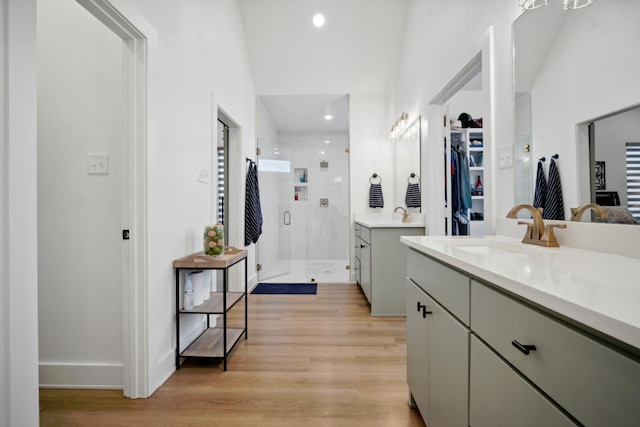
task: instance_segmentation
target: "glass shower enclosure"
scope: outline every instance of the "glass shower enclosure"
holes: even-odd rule
[[[258,138],[259,155],[258,160],[259,186],[263,219],[262,234],[257,244],[257,255],[259,267],[258,282],[297,283],[319,282],[326,283],[345,283],[349,281],[349,182],[348,135],[333,135],[330,140],[312,135],[281,135],[277,141]]]

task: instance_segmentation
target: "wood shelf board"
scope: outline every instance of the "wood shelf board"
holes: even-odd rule
[[[225,254],[220,258],[215,258],[211,256],[204,255],[204,252],[199,252],[177,259],[173,261],[173,267],[181,269],[223,269],[228,267],[239,261],[247,256],[247,250],[240,249],[230,246],[225,248]]]
[[[182,357],[201,357],[222,358],[226,355],[223,349],[223,328],[208,328],[203,334],[184,350],[181,354]],[[227,328],[227,349],[226,354],[230,351],[246,330],[243,328]]]
[[[210,292],[210,298],[199,305],[195,306],[193,310],[187,310],[181,309],[179,313],[184,313],[189,314],[193,313],[198,314],[224,314],[225,310],[223,308],[223,296],[221,292]],[[229,309],[241,299],[246,294],[243,292],[227,292],[227,310]]]

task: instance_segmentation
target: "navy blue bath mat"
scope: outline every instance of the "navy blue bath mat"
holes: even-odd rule
[[[299,295],[308,294],[317,294],[317,283],[259,283],[250,294],[295,294]]]

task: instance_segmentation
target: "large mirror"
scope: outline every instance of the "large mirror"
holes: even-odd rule
[[[619,124],[622,117],[634,117],[628,113],[640,104],[640,84],[637,79],[640,68],[640,0],[596,0],[588,6],[578,10],[563,10],[562,1],[552,0],[545,6],[525,12],[513,23],[515,120],[514,155],[514,169],[516,188],[516,203],[532,203],[537,161],[543,157],[547,159],[547,167],[551,156],[558,154],[557,163],[561,178],[566,220],[570,217],[570,208],[594,201],[597,191],[605,190],[619,193],[621,206],[634,204],[626,189],[626,150],[620,146],[630,142],[640,142],[636,116],[635,130],[622,137],[603,133],[604,129],[611,126],[602,120],[616,116],[618,121],[614,127],[633,127],[629,124]],[[601,167],[604,161],[607,187],[602,188]],[[600,153],[618,153],[616,158],[599,159]],[[625,176],[614,176],[614,171]],[[596,161],[599,168],[596,175]]]
[[[406,206],[409,212],[421,212],[421,189],[422,187],[420,166],[421,126],[421,119],[419,117],[414,120],[400,132],[391,139],[394,145],[395,165],[395,206]]]

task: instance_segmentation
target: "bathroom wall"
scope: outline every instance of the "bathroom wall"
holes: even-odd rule
[[[398,75],[393,106],[396,112],[407,111],[411,117],[422,114],[424,130],[428,130],[432,126],[440,126],[440,119],[435,123],[428,123],[428,104],[472,59],[487,43],[493,47],[491,56],[492,70],[483,70],[484,79],[494,82],[494,96],[495,102],[493,111],[483,111],[485,127],[491,126],[491,137],[495,147],[513,143],[513,119],[511,43],[511,23],[521,13],[516,1],[481,2],[472,0],[457,1],[455,7],[451,7],[451,2],[444,1],[410,1],[401,58],[398,66]],[[514,185],[513,168],[494,168],[489,194],[493,195],[491,202],[496,215],[507,211],[514,203]],[[423,153],[441,146],[441,141],[428,141],[423,136]],[[423,155],[423,175],[428,174],[433,156]],[[425,25],[425,22],[438,22],[446,25]],[[489,26],[493,26],[493,38],[488,34]],[[496,165],[495,151],[490,155]],[[439,180],[433,177],[432,181],[436,184]]]
[[[240,188],[244,188],[245,174],[245,157],[253,157],[255,142],[255,93],[247,55],[238,4],[234,2],[205,3],[194,0],[161,3],[142,0],[112,0],[112,4],[148,37],[148,138],[147,149],[148,187],[148,258],[146,267],[148,340],[148,383],[145,388],[150,395],[175,369],[174,277],[172,260],[200,250],[202,227],[215,219],[212,209],[215,190],[212,182],[205,184],[197,181],[197,169],[202,166],[212,172],[214,163],[217,108],[223,109],[241,128],[239,138],[230,149],[236,153],[237,162],[229,165],[230,179]],[[233,223],[227,239],[231,245],[243,247],[244,221]],[[71,292],[71,288],[62,283],[59,293]],[[79,316],[77,322],[91,322],[90,318]],[[82,340],[79,334],[64,339]],[[254,258],[254,245],[248,248]],[[48,18],[56,20],[54,10]],[[65,330],[61,326],[58,333],[65,335]],[[55,336],[45,338],[55,340]]]
[[[122,40],[73,0],[39,0],[38,8],[38,237],[40,381],[42,385],[81,384],[93,386],[123,387],[123,323],[122,242],[120,231],[123,227],[122,206],[122,190],[125,182],[124,127],[122,112],[124,90]],[[106,153],[108,157],[108,173],[93,175],[88,173],[88,153]]]
[[[608,2],[594,2],[589,8],[591,13],[597,11],[599,23],[596,27],[590,20],[567,20],[560,31],[531,91],[531,103],[533,130],[533,159],[558,153],[566,214],[570,206],[578,206],[578,176],[580,172],[576,167],[576,125],[637,104],[640,99],[640,85],[632,83],[637,81],[637,71],[640,67],[640,44],[636,42],[625,43],[621,50],[620,40],[640,40],[640,30],[636,18],[640,12],[640,2],[624,2],[622,7],[606,7]],[[618,66],[623,59],[625,66]]]

